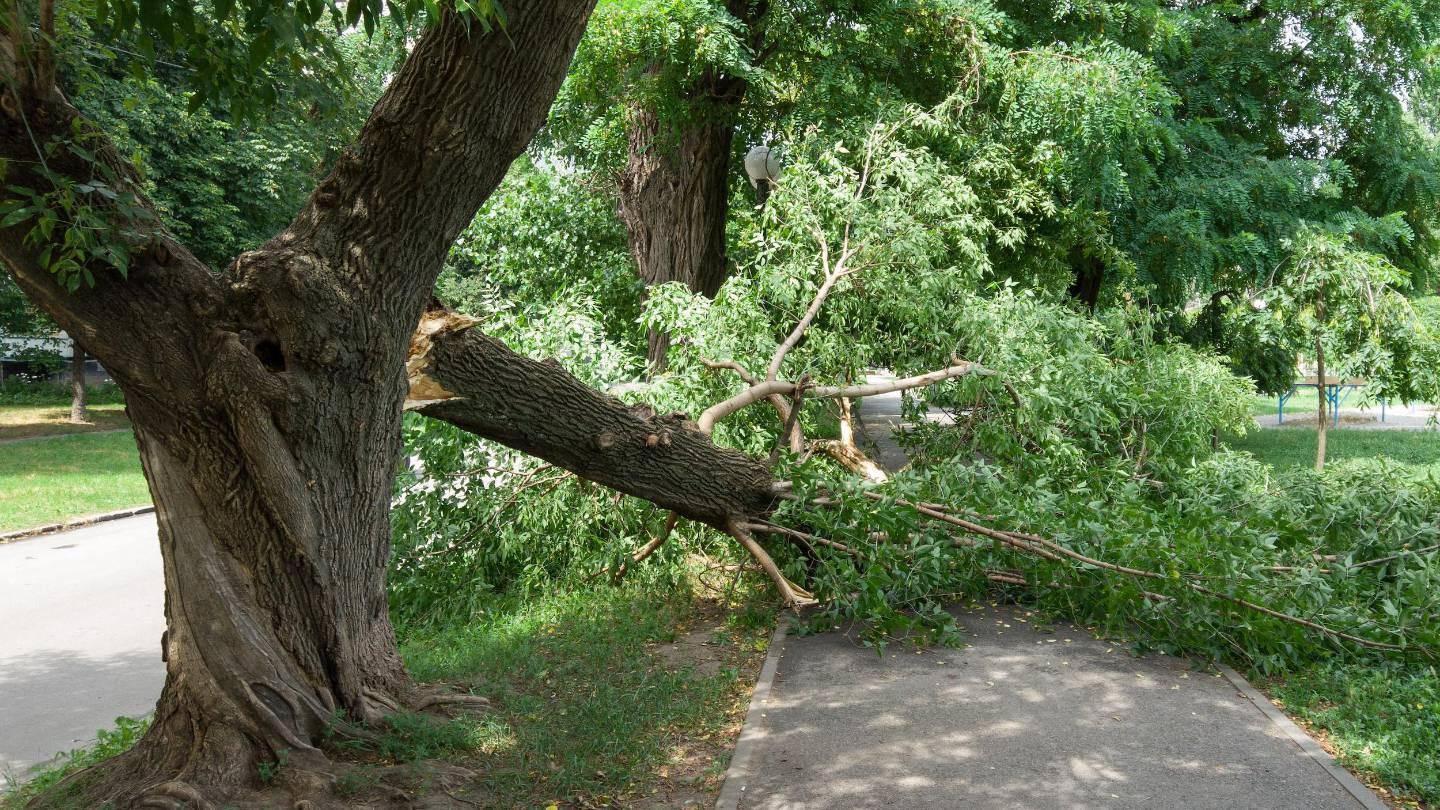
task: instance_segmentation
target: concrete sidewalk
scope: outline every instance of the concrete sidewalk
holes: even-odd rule
[[[969,644],[962,649],[935,648],[919,653],[893,643],[882,657],[840,632],[786,639],[771,651],[717,807],[721,810],[845,810],[856,808],[962,808],[978,810],[1135,808],[1208,810],[1383,810],[1384,805],[1271,706],[1272,718],[1226,677],[1193,669],[1187,661],[1163,656],[1137,657],[1070,624],[1039,629],[1028,612],[1012,607],[982,606],[953,610]],[[864,400],[861,410],[866,435],[884,466],[894,470],[906,461],[891,435],[900,428],[898,394]]]
[[[1157,655],[1139,659],[1068,624],[1043,632],[1020,609],[984,607],[955,611],[970,645],[962,649],[932,649],[919,654],[895,644],[881,657],[838,632],[784,641],[777,673],[757,723],[745,728],[747,772],[729,776],[740,781],[737,807],[752,810],[840,810],[883,807],[1012,810],[1019,808],[1184,808],[1188,810],[1354,810],[1384,806],[1374,797],[1364,804],[1223,677],[1192,670],[1185,661]]]

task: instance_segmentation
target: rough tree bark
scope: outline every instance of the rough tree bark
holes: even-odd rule
[[[693,291],[712,298],[726,277],[725,224],[728,212],[728,171],[733,138],[733,122],[723,120],[701,124],[682,131],[673,145],[666,147],[660,121],[652,111],[641,109],[632,112],[629,137],[630,155],[619,185],[619,215],[627,230],[631,252],[646,287],[679,280]],[[648,336],[648,358],[654,371],[664,370],[668,348],[668,335],[652,330]]]
[[[768,516],[777,498],[767,464],[735,450],[718,447],[684,414],[656,415],[646,407],[630,407],[585,385],[552,360],[536,361],[517,354],[471,326],[468,319],[433,310],[424,321],[416,342],[429,341],[412,349],[411,406],[426,416],[446,421],[480,436],[536,456],[604,486],[651,501],[682,516],[727,531],[731,522]]]
[[[134,749],[86,776],[88,797],[120,806],[203,807],[259,788],[257,762],[286,759],[296,795],[323,787],[328,767],[319,743],[338,714],[366,722],[419,700],[402,667],[388,615],[385,587],[391,486],[398,457],[408,344],[448,248],[542,123],[587,19],[594,0],[508,0],[506,31],[484,36],[448,12],[422,38],[377,105],[361,133],[286,230],[217,276],[161,230],[133,255],[128,279],[97,265],[95,286],[68,294],[44,266],[23,222],[0,231],[0,260],[27,295],[104,362],[124,392],[157,512],[166,583],[165,682],[152,728]],[[78,115],[54,84],[9,80],[0,86],[0,157],[11,164],[7,184],[43,189],[44,177],[34,171],[36,144],[68,136]],[[0,74],[10,78],[38,74],[9,41],[0,45]],[[62,151],[49,168],[71,177],[92,178],[94,167]],[[126,163],[102,143],[99,157],[127,178]],[[323,784],[301,784],[306,773]]]

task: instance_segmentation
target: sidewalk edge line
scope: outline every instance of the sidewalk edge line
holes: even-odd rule
[[[745,783],[751,774],[750,763],[763,732],[759,730],[777,670],[788,627],[788,618],[782,614],[777,621],[777,626],[772,636],[766,658],[758,677],[743,726],[730,761],[721,790],[716,802],[716,810],[738,810],[739,802],[747,787]]]
[[[1262,693],[1237,672],[1228,666],[1221,664],[1217,668],[1231,684],[1332,777],[1367,810],[1388,810],[1388,806],[1371,790],[1363,784],[1342,766],[1309,735]]]
[[[147,506],[135,507],[72,519],[67,521],[6,533],[0,534],[0,546],[13,542],[86,527],[100,523],[152,513],[156,510],[152,504]]]

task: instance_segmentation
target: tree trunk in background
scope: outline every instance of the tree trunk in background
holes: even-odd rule
[[[653,111],[638,108],[631,116],[629,158],[619,183],[619,215],[628,232],[630,248],[639,273],[647,287],[674,281],[682,282],[692,291],[712,298],[727,276],[725,230],[728,213],[728,177],[734,132],[733,105],[716,112],[718,120],[692,125],[671,138]],[[665,369],[669,336],[652,330],[648,336],[648,357],[653,373]]]
[[[1084,305],[1091,314],[1096,311],[1105,276],[1105,266],[1098,258],[1085,254],[1079,247],[1072,251],[1072,266],[1074,270],[1074,278],[1068,291],[1070,296]]]
[[[95,285],[69,292],[56,281],[24,223],[0,227],[0,261],[30,299],[97,354],[123,391],[156,510],[165,580],[167,629],[161,643],[168,673],[152,727],[130,751],[83,774],[76,807],[311,806],[306,796],[329,791],[334,772],[320,748],[339,718],[369,722],[417,703],[416,692],[402,666],[388,612],[389,503],[399,456],[408,346],[450,246],[542,124],[593,6],[572,0],[506,0],[506,30],[484,36],[451,11],[442,13],[417,44],[376,105],[367,124],[285,231],[217,275],[162,230],[149,231],[148,244],[134,251],[127,277],[94,265]],[[37,188],[50,181],[35,171],[34,142],[65,137],[84,126],[59,88],[0,85],[0,158],[11,166],[6,183]],[[138,188],[123,157],[101,138],[86,143],[124,182]],[[47,168],[66,177],[92,177],[94,166],[62,149]],[[0,75],[36,75],[7,41],[0,41]],[[259,764],[285,762],[284,785],[261,785]]]
[[[72,341],[71,379],[72,397],[70,416],[70,423],[75,424],[84,424],[88,423],[86,392],[86,354],[76,341]]]
[[[725,226],[728,216],[728,188],[734,137],[748,83],[744,79],[709,72],[697,79],[684,95],[688,108],[684,122],[661,121],[652,107],[632,107],[628,130],[629,158],[619,180],[619,216],[627,230],[632,255],[646,287],[678,280],[692,291],[712,298],[728,276]],[[746,29],[746,46],[762,62],[766,51],[762,21],[769,11],[769,0],[726,0],[727,11]],[[648,357],[652,374],[664,370],[669,343],[668,335],[651,331],[648,335]]]
[[[1328,401],[1326,395],[1324,353],[1321,338],[1317,335],[1315,342],[1317,377],[1318,416],[1317,435],[1317,445],[1315,465],[1315,471],[1323,471],[1325,464],[1328,421],[1327,414],[1327,407]]]

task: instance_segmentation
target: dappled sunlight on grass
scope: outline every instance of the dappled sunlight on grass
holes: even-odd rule
[[[474,750],[483,754],[463,763],[481,774],[485,793],[509,797],[518,804],[556,800],[639,801],[669,788],[663,782],[688,762],[699,772],[685,776],[687,788],[715,788],[724,769],[712,760],[726,752],[764,651],[772,614],[762,609],[727,613],[680,590],[635,585],[569,592],[499,606],[470,626],[410,633],[401,650],[417,679],[445,681],[491,699],[494,710],[475,732]],[[688,636],[704,637],[693,649],[704,651],[705,662],[673,653]]]

